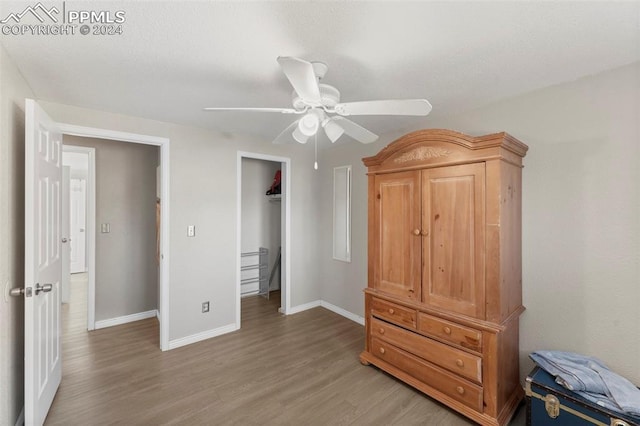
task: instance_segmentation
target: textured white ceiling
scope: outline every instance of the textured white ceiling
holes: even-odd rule
[[[288,2],[92,2],[65,1],[66,10],[125,10],[126,16],[122,35],[26,36],[0,35],[0,39],[39,99],[231,132],[256,134],[271,141],[293,118],[278,114],[244,112],[202,112],[204,106],[243,106],[290,107],[291,87],[275,61],[279,54],[326,62],[330,69],[323,81],[340,89],[343,102],[387,98],[428,98],[433,105],[433,115],[450,114],[640,60],[640,2],[332,2],[322,1]],[[428,117],[358,117],[353,119],[378,134],[397,134],[428,126]],[[0,18],[36,3],[1,1]],[[45,6],[62,6],[62,1],[44,2]]]

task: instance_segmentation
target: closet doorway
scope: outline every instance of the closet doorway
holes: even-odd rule
[[[290,159],[252,153],[238,152],[238,228],[237,243],[238,253],[236,323],[240,329],[241,317],[241,298],[246,297],[263,297],[268,298],[279,297],[279,312],[286,314],[290,309],[289,266],[289,254],[290,206],[288,194],[290,189],[289,169],[290,171]]]

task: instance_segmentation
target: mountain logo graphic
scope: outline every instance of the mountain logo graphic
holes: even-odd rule
[[[16,14],[15,13],[11,13],[4,19],[0,21],[1,24],[5,24],[12,20],[16,23],[20,23],[20,22],[24,16],[30,14],[34,16],[40,23],[44,23],[45,19],[42,15],[49,18],[53,23],[57,23],[58,21],[56,17],[52,14],[58,14],[59,10],[55,6],[48,10],[40,1],[34,6],[29,6],[20,13]]]

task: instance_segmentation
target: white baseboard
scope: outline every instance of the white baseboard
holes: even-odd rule
[[[170,350],[215,337],[238,330],[240,328],[235,324],[230,324],[225,326],[188,336],[170,341],[168,349]],[[317,300],[293,307],[292,307],[288,314],[295,314],[310,309],[318,307],[323,307],[329,310],[355,322],[364,326],[364,318],[350,312],[344,309],[322,300]]]
[[[214,329],[192,335],[169,341],[169,350],[173,349],[215,337],[238,330],[238,326],[234,323]]]
[[[338,314],[357,323],[361,325],[365,324],[364,318],[350,312],[344,309],[323,300],[322,299],[320,307],[321,306]]]
[[[15,426],[23,426],[25,422],[25,412],[24,407],[23,407],[18,418],[15,423]]]
[[[245,292],[247,293],[241,293],[241,298],[249,297],[252,296],[257,295],[259,294],[259,290],[254,290],[256,291]]]
[[[105,320],[95,321],[95,330],[119,325],[141,320],[158,316],[158,310],[154,309],[149,311],[113,318]]]
[[[287,311],[287,315],[294,314],[310,309],[321,306],[321,300],[318,300],[310,302],[304,304],[293,307],[292,306],[288,313]]]
[[[357,323],[362,325],[366,324],[364,318],[350,312],[344,309],[323,300],[317,300],[311,302],[293,307],[291,309],[287,314],[294,314],[310,309],[320,306],[340,315]]]

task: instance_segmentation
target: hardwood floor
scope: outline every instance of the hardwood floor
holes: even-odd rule
[[[225,425],[468,425],[473,423],[373,367],[362,366],[357,358],[364,345],[364,327],[323,308],[316,308],[289,316],[278,314],[279,296],[267,301],[259,296],[242,299],[242,327],[239,331],[166,352],[159,351],[158,324],[155,318],[90,332],[86,332],[86,299],[81,279],[72,283],[72,303],[63,306],[63,379],[45,425],[155,425],[162,424]],[[521,408],[513,425],[524,425],[524,409]]]

